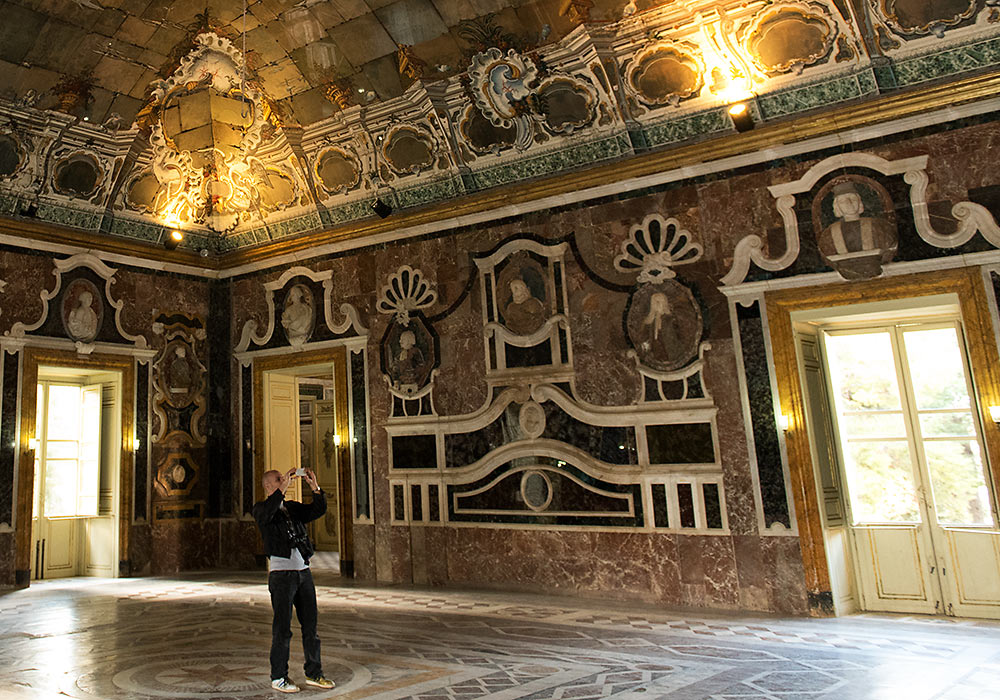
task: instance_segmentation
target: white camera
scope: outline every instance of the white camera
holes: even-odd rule
[[[306,469],[302,467],[298,467],[300,468],[297,468],[294,475],[300,477],[305,477],[306,475]]]

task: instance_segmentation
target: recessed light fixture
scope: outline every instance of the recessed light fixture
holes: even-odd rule
[[[169,250],[175,250],[183,240],[184,236],[183,232],[177,229],[172,229],[164,240],[164,247]]]
[[[754,121],[747,102],[737,102],[729,106],[728,111],[736,130],[741,133],[750,130],[754,128]]]
[[[371,207],[374,213],[378,215],[379,217],[384,219],[392,213],[392,206],[379,198],[376,198],[372,204]]]

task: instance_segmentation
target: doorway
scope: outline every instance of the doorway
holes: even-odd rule
[[[121,422],[122,374],[103,370],[39,365],[36,385],[35,434],[29,446],[34,454],[34,469],[29,570],[33,580],[78,576],[115,577],[118,572],[118,541]]]
[[[840,308],[832,318],[815,311],[810,322],[795,324],[812,446],[816,464],[834,592],[844,602],[856,590],[855,606],[865,610],[1000,618],[1000,531],[983,436],[983,415],[978,404],[957,300],[937,297],[912,308]]]
[[[259,374],[260,404],[254,415],[259,417],[258,434],[258,476],[268,469],[287,470],[294,467],[310,468],[316,473],[318,482],[327,497],[327,514],[309,525],[309,533],[317,552],[310,564],[312,568],[330,570],[346,576],[353,576],[353,541],[352,486],[350,465],[346,354],[341,348],[331,351],[261,359],[254,363],[255,374]],[[309,489],[297,478],[289,488],[287,498],[295,500],[309,499]],[[261,488],[258,483],[255,487],[259,497]]]

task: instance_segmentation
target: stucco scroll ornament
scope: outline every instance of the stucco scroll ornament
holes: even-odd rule
[[[801,249],[797,215],[795,209],[796,195],[811,192],[820,180],[832,172],[849,168],[861,168],[873,170],[887,176],[903,176],[904,181],[910,185],[910,203],[917,233],[924,241],[938,248],[954,248],[965,244],[978,232],[992,245],[1000,249],[1000,228],[989,210],[974,202],[962,201],[953,205],[951,213],[955,220],[954,230],[949,233],[938,233],[931,222],[926,196],[929,180],[926,170],[929,157],[925,155],[892,161],[867,153],[852,153],[832,156],[816,163],[800,180],[769,186],[768,190],[774,197],[784,225],[785,238],[784,253],[771,259],[764,250],[763,238],[756,234],[748,235],[739,241],[734,252],[732,267],[721,280],[723,285],[735,285],[744,282],[752,264],[765,271],[774,272],[786,269],[796,260]]]
[[[267,305],[266,316],[267,325],[262,333],[257,333],[258,323],[254,318],[245,322],[240,340],[235,349],[236,356],[245,364],[250,362],[250,352],[260,349],[268,343],[279,326],[292,349],[300,349],[308,342],[315,340],[315,335],[324,323],[328,333],[346,334],[352,331],[358,336],[367,336],[368,330],[362,323],[356,308],[348,303],[342,303],[339,308],[344,320],[338,323],[333,318],[333,272],[329,270],[316,272],[300,265],[287,270],[277,279],[263,285]],[[321,283],[323,291],[322,313],[313,312],[315,300],[308,286],[301,278]],[[300,278],[299,283],[293,284],[284,296],[279,309],[275,297],[295,278]]]
[[[63,331],[54,335],[72,343],[79,354],[90,354],[97,346],[97,335],[103,321],[106,307],[108,313],[112,313],[113,328],[109,329],[109,343],[132,346],[132,351],[142,359],[156,354],[148,349],[145,336],[129,334],[122,325],[122,313],[125,303],[123,299],[114,300],[112,293],[113,286],[116,282],[117,269],[110,267],[98,258],[88,253],[82,253],[63,259],[53,259],[56,284],[52,290],[43,289],[40,294],[43,311],[34,323],[15,322],[4,335],[15,341],[21,341],[28,335],[45,335],[50,337],[54,326],[45,325],[51,312],[60,315]],[[64,285],[63,276],[81,267],[87,268],[104,281],[104,289],[100,290],[92,281],[76,277]]]
[[[515,146],[522,151],[531,145],[533,134],[531,119],[518,104],[532,95],[539,72],[533,61],[512,49],[505,53],[494,47],[473,57],[469,70],[476,104],[485,116],[496,126],[507,128],[516,127],[517,131]]]
[[[438,363],[437,338],[432,328],[422,312],[437,302],[437,293],[432,284],[420,270],[404,265],[389,276],[388,283],[381,288],[375,308],[381,313],[391,314],[393,318],[381,340],[381,364],[383,376],[393,394],[405,399],[419,399],[431,392],[436,367]]]

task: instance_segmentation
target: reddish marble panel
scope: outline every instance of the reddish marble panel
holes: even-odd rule
[[[756,506],[748,452],[742,402],[732,340],[713,341],[711,350],[706,353],[705,381],[718,409],[717,420],[718,437],[723,474],[729,528],[733,534],[748,534],[757,532]]]
[[[14,533],[0,533],[0,587],[6,587],[13,586],[15,582],[14,564],[15,558],[15,546]]]
[[[220,536],[218,523],[209,521],[158,521],[153,523],[152,530],[153,551],[152,562],[152,572],[156,575],[181,571],[215,568],[219,558]]]
[[[208,522],[219,527],[221,544],[217,566],[224,569],[253,569],[257,567],[257,554],[263,551],[258,528],[254,521],[219,520]]]
[[[131,525],[129,543],[129,564],[130,568],[129,575],[148,575],[152,570],[152,549],[153,545],[151,527],[148,523]]]
[[[371,581],[376,580],[375,551],[375,527],[368,525],[354,525],[353,534],[355,577],[360,580]]]

